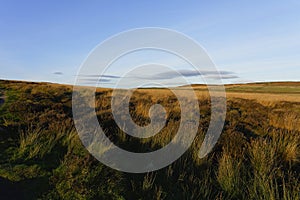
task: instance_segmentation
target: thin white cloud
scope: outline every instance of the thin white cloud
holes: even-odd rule
[[[209,78],[215,79],[222,78],[226,79],[235,78],[239,78],[234,72],[228,71],[200,71],[200,72],[196,70],[186,70],[182,69],[184,70],[172,71],[168,71],[155,74],[135,76],[134,78],[142,79],[155,80],[163,80],[172,79],[180,77],[186,77],[186,78],[190,77],[205,76]]]

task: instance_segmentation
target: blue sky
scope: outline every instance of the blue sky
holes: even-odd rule
[[[220,70],[232,72],[236,78],[223,80],[227,83],[251,81],[300,81],[300,3],[296,0],[281,1],[277,0],[263,1],[175,1],[108,1],[30,1],[0,0],[0,64],[1,70],[0,79],[6,79],[55,82],[72,84],[79,67],[94,47],[107,38],[122,31],[134,28],[149,27],[162,27],[176,30],[190,36],[202,45]],[[118,75],[127,68],[121,64],[110,71],[111,75]]]

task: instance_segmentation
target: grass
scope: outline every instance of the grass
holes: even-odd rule
[[[108,168],[93,158],[83,146],[75,130],[72,118],[71,101],[71,88],[67,86],[44,83],[33,83],[0,81],[0,90],[6,97],[5,104],[0,107],[0,199],[7,199],[17,198],[22,199],[252,199],[274,199],[294,200],[300,199],[300,132],[299,128],[300,110],[298,89],[300,85],[295,83],[275,83],[234,86],[227,86],[227,113],[225,125],[221,137],[211,153],[203,159],[198,158],[198,153],[210,120],[210,101],[204,86],[196,86],[201,117],[199,121],[199,128],[194,142],[185,154],[172,164],[160,170],[143,174],[136,174],[124,173]],[[134,122],[143,126],[150,123],[149,108],[154,104],[158,103],[165,107],[167,124],[157,135],[144,139],[138,139],[125,134],[114,122],[110,109],[111,89],[98,89],[96,95],[96,110],[99,122],[112,141],[119,146],[125,149],[136,152],[146,152],[156,150],[168,144],[175,135],[179,127],[180,121],[180,106],[175,96],[168,89],[150,89],[137,89],[130,100],[130,113]]]
[[[234,86],[227,88],[227,91],[230,92],[234,92],[253,93],[277,93],[282,94],[286,93],[291,94],[300,94],[300,92],[299,87],[293,86],[267,86],[261,85],[263,86]]]
[[[233,158],[229,153],[225,151],[221,156],[219,160],[219,165],[217,173],[217,179],[222,189],[232,197],[234,197],[238,195],[242,192],[241,190],[242,180],[240,176],[241,170],[242,161],[236,158]]]

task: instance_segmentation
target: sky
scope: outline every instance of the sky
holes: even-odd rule
[[[55,82],[60,83],[73,84],[80,67],[91,52],[97,45],[113,35],[130,29],[148,27],[158,27],[171,29],[182,33],[192,38],[202,46],[221,72],[224,83],[256,82],[267,81],[300,81],[300,3],[296,0],[281,1],[277,0],[260,0],[246,1],[242,0],[214,1],[181,1],[175,0],[157,1],[132,1],[100,0],[81,1],[77,0],[69,1],[32,1],[0,0],[0,79]],[[149,62],[154,58],[155,62],[162,59],[171,60],[173,64],[178,59],[164,53],[146,51],[130,56],[126,59],[120,60],[109,70],[107,76],[103,82],[108,85],[117,80],[130,70],[129,66],[138,64],[136,59]],[[186,77],[192,82],[200,82],[201,78],[185,65],[179,61],[175,64],[180,74]],[[167,74],[166,82],[176,82],[176,76],[170,78],[170,73],[163,71],[157,72],[154,79]],[[146,79],[144,71],[138,69],[139,79]],[[85,77],[86,81],[94,81],[94,77]]]

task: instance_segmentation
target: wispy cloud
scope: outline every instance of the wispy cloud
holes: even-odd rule
[[[63,73],[58,71],[53,73],[55,75],[63,75]]]
[[[111,80],[109,79],[104,79],[100,78],[102,79],[94,78],[87,78],[83,79],[79,79],[82,81],[89,82],[102,82],[100,83],[105,82],[111,82]]]
[[[200,71],[202,72],[195,70],[179,70],[177,71],[171,71],[163,72],[152,75],[146,75],[136,76],[135,78],[151,80],[164,80],[176,78],[181,77],[189,77],[204,76],[208,78],[217,79],[220,77],[220,78],[224,79],[228,79],[239,78],[234,72],[228,71]]]
[[[121,78],[120,76],[110,75],[96,75],[90,74],[88,75],[77,75],[77,77],[81,77],[79,79],[81,83],[88,84],[94,84],[98,83],[105,84],[112,83],[112,80],[115,79]]]
[[[127,83],[131,83],[143,82],[143,80],[147,81],[151,80],[158,81],[164,81],[171,80],[171,82],[169,81],[168,83],[164,83],[164,85],[181,85],[181,81],[178,78],[184,77],[189,78],[197,77],[202,76],[209,79],[216,80],[220,78],[225,80],[235,79],[240,78],[234,72],[230,71],[203,71],[191,70],[181,69],[183,70],[171,71],[166,71],[154,74],[148,73],[150,74],[144,74],[140,73],[135,75],[125,76],[124,77],[115,75],[92,75],[94,74],[86,75],[81,75],[77,76],[82,83],[87,84],[95,84],[99,83],[104,84],[114,84],[115,80],[120,79],[127,79],[129,80],[125,82]],[[182,83],[185,84],[187,83]]]
[[[216,80],[220,79],[220,78],[225,80],[226,79],[234,79],[241,78],[239,76],[232,74],[221,74],[220,76],[216,75],[211,75],[205,76],[210,79],[215,79]]]
[[[77,75],[77,77],[88,77],[103,78],[122,78],[120,76],[112,75],[99,75],[91,74],[89,75]]]

